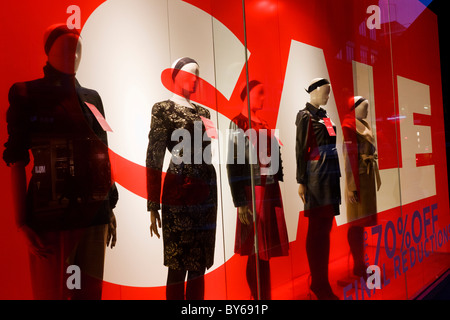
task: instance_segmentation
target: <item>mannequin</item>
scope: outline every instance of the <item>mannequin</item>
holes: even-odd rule
[[[177,130],[183,130],[188,132],[190,137],[194,137],[196,130],[201,130],[201,136],[205,137],[205,127],[201,119],[211,117],[208,110],[191,102],[190,97],[196,90],[199,72],[199,67],[196,61],[187,57],[176,60],[172,66],[172,79],[174,83],[175,93],[169,100],[156,103],[153,107],[146,164],[147,170],[148,212],[150,210],[150,234],[160,237],[158,228],[162,228],[164,247],[164,263],[168,268],[166,295],[167,300],[199,300],[204,299],[204,273],[213,264],[215,241],[217,199],[216,178],[214,167],[204,161],[200,164],[196,164],[184,162],[176,162],[177,154],[176,146],[181,140],[174,141],[172,135]],[[172,158],[162,186],[162,168],[166,148],[172,153]],[[205,153],[212,140],[203,138],[202,150],[197,150],[193,144],[189,150]],[[162,199],[162,220],[159,213],[161,207],[159,199]],[[187,274],[187,280],[186,291],[183,286]],[[196,157],[191,153],[187,157]]]
[[[311,291],[320,299],[333,300],[338,299],[332,290],[328,280],[328,264],[330,245],[330,234],[333,222],[335,216],[340,214],[339,210],[340,200],[340,177],[339,162],[336,147],[336,128],[322,107],[328,103],[331,87],[330,83],[327,79],[317,78],[312,81],[307,91],[310,96],[310,100],[304,109],[299,111],[296,122],[297,129],[296,140],[297,180],[299,184],[299,197],[305,205],[305,216],[309,219],[306,248],[311,275]]]
[[[47,55],[48,64],[65,74],[75,74],[78,68],[81,58],[82,48],[82,44],[76,31],[57,37],[49,42],[48,39],[52,31],[65,25],[56,24],[49,27],[44,34],[44,48]],[[28,248],[33,255],[45,257],[49,253],[49,249],[46,249],[40,238],[33,229],[26,224],[26,209],[24,205],[26,202],[27,185],[25,168],[27,164],[25,161],[20,161],[9,164],[12,170],[13,195],[16,211],[16,224],[19,230],[23,232],[28,243]],[[74,55],[69,53],[74,51]],[[71,63],[67,63],[70,59]]]
[[[187,58],[181,58],[173,62],[172,69],[177,70],[181,70],[190,74],[176,73],[171,75],[174,81],[175,87],[175,92],[170,100],[177,104],[190,108],[194,108],[194,107],[190,99],[191,95],[196,92],[198,81],[199,71],[199,67],[195,61],[191,59]],[[181,63],[182,66],[181,69],[179,68]],[[178,77],[177,81],[174,80]]]
[[[57,70],[65,74],[76,74],[80,64],[82,55],[82,42],[79,34],[74,28],[73,30],[69,29],[64,25],[57,24],[47,29],[44,36],[44,49],[48,57],[48,61],[51,66]]]
[[[331,89],[331,85],[326,83],[316,88],[313,87],[321,82],[325,82],[323,78],[316,78],[311,81],[310,86],[307,91],[310,95],[310,104],[318,110],[321,106],[325,106],[328,102]],[[306,187],[304,183],[300,183],[298,192],[301,199],[304,204],[306,201],[305,197],[306,191]]]
[[[50,26],[44,36],[44,48],[48,59],[44,71],[44,78],[14,84],[9,93],[10,106],[7,117],[9,138],[3,156],[4,160],[12,169],[12,186],[17,228],[24,234],[30,253],[30,269],[35,299],[101,299],[105,247],[109,244],[114,247],[116,239],[115,232],[115,218],[112,210],[117,203],[118,195],[110,176],[106,133],[94,119],[86,104],[92,105],[103,115],[103,108],[100,97],[96,91],[81,87],[75,77],[81,58],[82,45],[78,31],[69,29],[64,24]],[[66,283],[67,276],[64,267],[73,263],[80,267],[83,286],[76,290],[68,290]],[[43,172],[34,171],[27,187],[25,168],[30,162],[29,151],[33,153],[34,165],[46,168]],[[59,166],[53,160],[58,153],[59,162],[67,161],[69,167]],[[58,183],[51,183],[50,174],[58,172]],[[93,201],[90,195],[91,190],[97,190],[97,199]],[[61,153],[56,150],[65,150],[67,160],[61,160]],[[97,154],[105,154],[104,161],[96,161]],[[88,168],[93,167],[97,175]],[[50,126],[48,119],[52,119]]]
[[[288,255],[289,245],[279,181],[283,181],[283,173],[281,164],[280,147],[276,139],[272,134],[266,121],[259,116],[259,112],[264,108],[264,87],[259,81],[253,80],[248,83],[249,99],[247,95],[247,85],[243,90],[241,96],[243,107],[240,114],[233,118],[230,124],[229,152],[227,166],[228,177],[234,205],[237,209],[238,216],[236,230],[235,252],[244,256],[248,256],[246,272],[247,280],[253,299],[271,300],[270,265],[270,258]],[[263,144],[269,145],[270,149],[266,154],[261,150],[256,153],[258,159],[250,164],[249,153],[250,148],[255,148]],[[237,159],[239,150],[244,150],[239,144],[245,144],[245,163],[241,164]],[[256,139],[252,141],[244,134],[250,129],[254,130]],[[252,195],[254,195],[256,212],[254,217],[252,201]],[[266,156],[270,156],[270,164],[260,160]],[[255,246],[255,226],[257,231],[258,247]],[[254,179],[254,190],[252,189],[251,178],[252,172]],[[259,293],[256,286],[259,279],[260,287]],[[249,127],[249,110],[250,112],[251,127]],[[278,166],[274,165],[274,161],[278,161]],[[253,172],[249,167],[253,165]]]
[[[367,118],[370,105],[368,100],[361,96],[357,96],[351,99],[349,117],[343,122],[343,127],[344,135],[349,142],[345,144],[344,153],[345,160],[346,182],[347,218],[350,226],[348,232],[348,240],[353,258],[354,263],[353,272],[354,276],[367,278],[366,267],[364,261],[364,227],[373,226],[377,224],[377,207],[376,192],[380,189],[381,183],[377,162],[377,157],[375,145],[375,139],[370,126],[365,120]]]

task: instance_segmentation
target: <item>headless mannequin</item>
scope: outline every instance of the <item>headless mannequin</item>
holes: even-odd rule
[[[310,288],[319,300],[337,300],[338,298],[332,291],[328,278],[328,269],[330,245],[330,234],[334,218],[332,215],[326,216],[319,216],[311,214],[309,218],[308,228],[306,240],[306,250],[311,276],[311,283]],[[317,108],[324,106],[328,103],[331,90],[331,84],[324,84],[309,92],[310,94],[310,104]],[[307,186],[303,184],[299,184],[299,188],[298,193],[304,204],[306,201]],[[319,78],[312,80],[310,86],[324,79]]]
[[[23,162],[18,162],[11,165],[12,173],[12,194],[15,207],[15,219],[17,228],[23,233],[27,242],[30,252],[34,255],[44,259],[49,252],[44,246],[40,238],[35,231],[28,227],[25,222],[26,213],[25,202],[26,204],[27,183],[25,165]],[[48,62],[52,67],[61,72],[67,74],[75,74],[81,61],[82,51],[82,46],[81,39],[76,34],[65,34],[58,37],[54,42],[47,54],[48,58]],[[60,25],[53,25],[48,28],[44,36],[44,44],[46,44],[49,36],[52,31]]]
[[[178,270],[169,268],[167,277],[166,300],[204,300],[204,279],[205,269],[196,271]],[[190,97],[196,90],[198,82],[199,71],[199,67],[197,63],[190,62],[184,65],[180,70],[188,73],[178,73],[174,78],[174,85],[175,92],[170,100],[178,105],[190,108],[194,108],[191,102]],[[151,223],[150,224],[150,231],[152,237],[155,234],[160,239],[158,228],[161,228],[161,218],[158,210],[150,210]],[[181,57],[173,63],[172,67],[174,69]],[[186,292],[184,283],[187,276]]]

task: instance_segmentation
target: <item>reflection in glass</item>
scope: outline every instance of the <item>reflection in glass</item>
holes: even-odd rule
[[[112,211],[118,200],[117,190],[112,182],[102,100],[97,92],[81,86],[75,77],[81,57],[81,41],[77,30],[68,29],[66,25],[52,25],[45,34],[45,52],[48,58],[43,78],[14,84],[10,89],[9,100],[10,104],[7,117],[9,136],[3,156],[5,162],[12,167],[12,186],[15,204],[17,225],[26,237],[30,253],[30,270],[35,299],[101,299],[105,249],[110,240],[112,248],[115,244],[115,218]],[[27,186],[25,168],[33,160],[33,167],[31,178]],[[69,279],[72,264],[80,274]]]
[[[343,132],[345,141],[344,148],[346,183],[345,198],[347,206],[347,218],[350,224],[348,232],[348,240],[354,263],[353,272],[354,276],[367,278],[366,268],[364,260],[364,227],[373,226],[377,224],[377,200],[376,193],[379,189],[381,185],[380,175],[378,168],[375,138],[370,125],[365,119],[368,117],[369,101],[362,97],[358,96],[351,99],[350,109],[346,118],[343,124]]]
[[[260,82],[253,80],[243,90],[241,96],[243,103],[242,111],[232,119],[230,125],[227,170],[234,205],[237,209],[238,218],[236,228],[235,252],[244,256],[248,256],[246,272],[247,281],[253,298],[266,300],[271,299],[270,266],[270,258],[288,255],[289,245],[281,195],[279,181],[283,181],[283,174],[281,162],[280,147],[276,137],[265,120],[260,117],[258,112],[264,108],[264,87]],[[252,174],[253,176],[254,189],[252,189]],[[250,97],[246,97],[248,90]]]

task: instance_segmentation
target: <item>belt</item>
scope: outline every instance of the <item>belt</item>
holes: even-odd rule
[[[370,174],[370,172],[373,168],[375,174],[377,186],[378,191],[381,185],[381,180],[378,165],[376,159],[377,161],[378,157],[377,154],[371,155],[362,154],[360,155],[367,168],[367,174]]]

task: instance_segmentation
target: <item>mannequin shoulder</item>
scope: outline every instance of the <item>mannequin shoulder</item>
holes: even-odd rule
[[[297,115],[296,120],[296,124],[297,126],[307,121],[311,118],[311,113],[306,108],[301,110],[300,110]]]
[[[19,109],[24,111],[36,105],[36,101],[40,101],[41,96],[42,98],[43,92],[47,91],[46,87],[46,83],[42,77],[41,79],[37,79],[28,81],[18,82],[14,83],[10,88],[8,94],[8,100],[10,105],[12,109]]]
[[[78,92],[87,97],[94,98],[100,98],[100,96],[99,94],[96,90],[84,87],[80,87],[76,90],[78,90]]]
[[[10,101],[15,101],[16,99],[25,98],[27,95],[27,82],[17,82],[19,83],[15,83],[10,87],[8,95]]]
[[[102,100],[100,95],[96,90],[80,86],[80,87],[77,88],[77,93],[80,99],[84,102],[86,102],[95,105],[103,115],[104,113]]]
[[[348,131],[355,131],[356,129],[356,123],[354,118],[347,117],[345,117],[341,124],[343,130],[344,129]]]
[[[40,93],[42,89],[46,84],[46,82],[42,78],[40,79],[31,80],[29,81],[17,82],[12,85],[9,90],[9,97],[11,101],[11,99],[24,98]]]
[[[195,105],[197,109],[197,113],[198,111],[199,115],[204,117],[210,119],[210,111],[208,109],[197,104],[195,104]]]
[[[164,100],[164,101],[157,102],[153,105],[152,110],[152,115],[157,116],[161,116],[164,114],[166,114],[172,112],[174,108],[174,104],[172,101],[168,100]]]
[[[230,128],[239,129],[241,129],[245,131],[248,129],[248,118],[241,114],[239,114],[232,119],[230,124]]]

